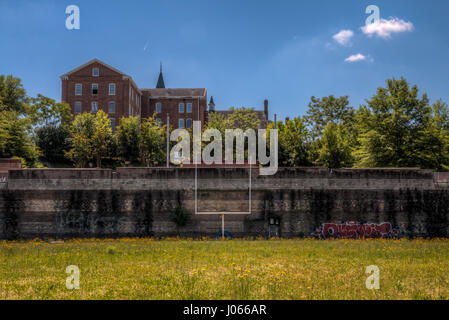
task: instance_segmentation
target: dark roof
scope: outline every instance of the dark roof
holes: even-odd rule
[[[133,81],[132,77],[105,63],[95,58],[84,64],[64,74],[65,75],[60,76],[61,80],[76,72],[81,70],[86,67],[94,63],[96,63],[100,64],[109,69],[115,72],[116,72],[124,77],[128,78],[134,85],[137,90],[141,93],[139,88],[135,82]]]
[[[140,89],[144,92],[148,92],[150,97],[167,98],[184,97],[182,98],[195,97],[204,97],[208,94],[205,88],[157,88],[155,89]]]
[[[160,72],[157,83],[156,88],[165,88],[165,85],[163,77],[162,68],[162,63],[161,61],[160,68]]]
[[[130,77],[130,76],[124,73],[105,63],[95,58],[80,66],[68,72],[61,76],[62,77],[64,77],[72,74],[94,63],[98,63],[113,71],[114,71],[124,76]]]
[[[162,72],[160,72],[156,87],[157,88],[165,88],[165,85]]]

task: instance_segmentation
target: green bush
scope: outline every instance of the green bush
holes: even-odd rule
[[[182,227],[185,226],[190,218],[191,215],[189,211],[180,204],[178,204],[174,211],[172,215],[172,220],[178,227]]]

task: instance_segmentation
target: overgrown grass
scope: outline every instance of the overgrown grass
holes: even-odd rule
[[[39,241],[23,242],[0,242],[0,299],[449,299],[449,240],[340,240],[336,241],[304,240],[264,240],[200,241],[184,240],[123,239],[119,240],[73,240],[62,243],[52,243]],[[367,290],[365,283],[368,276],[364,270],[371,265],[377,265],[380,269],[381,290]],[[80,268],[80,290],[66,290],[66,268],[71,264]]]

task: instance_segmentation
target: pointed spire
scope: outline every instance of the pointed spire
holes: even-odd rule
[[[156,87],[157,88],[165,88],[165,84],[164,82],[162,70],[162,61],[160,64],[160,72]]]
[[[209,103],[209,112],[215,112],[215,105],[214,100],[212,95]]]

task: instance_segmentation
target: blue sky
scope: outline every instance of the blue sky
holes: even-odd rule
[[[275,111],[279,119],[304,114],[311,96],[349,95],[351,104],[357,107],[374,94],[377,87],[384,85],[387,78],[402,76],[428,94],[432,102],[440,98],[449,102],[449,0],[418,1],[402,0],[374,1],[352,0],[277,1],[247,0],[194,0],[174,1],[170,0],[86,1],[42,1],[0,0],[0,74],[12,74],[21,78],[29,94],[35,96],[38,92],[59,100],[61,95],[60,75],[96,57],[132,76],[140,88],[155,87],[160,61],[163,62],[166,87],[205,87],[214,98],[219,109],[235,106],[250,106],[262,109],[264,99],[270,99],[270,119]],[[368,15],[365,10],[368,5],[378,5],[383,23],[378,31],[370,34],[361,30]],[[79,6],[81,17],[81,30],[67,30],[65,8],[72,4]],[[340,37],[333,38],[343,30]]]

